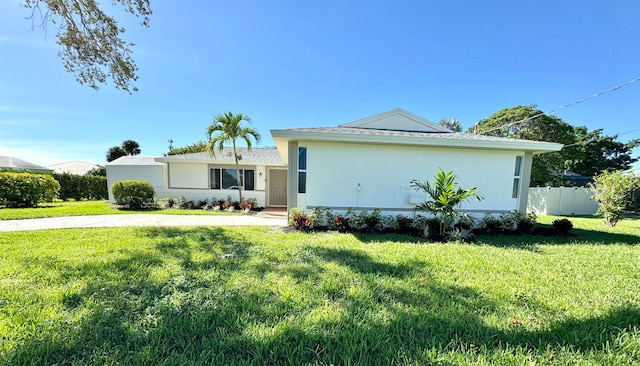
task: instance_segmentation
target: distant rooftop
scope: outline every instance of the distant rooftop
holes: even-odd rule
[[[24,170],[52,171],[49,169],[14,157],[6,156],[0,156],[0,169]]]
[[[81,161],[69,161],[61,163],[50,165],[46,167],[50,169],[56,173],[61,174],[65,173],[79,175],[84,175],[88,172],[100,166],[89,162]]]

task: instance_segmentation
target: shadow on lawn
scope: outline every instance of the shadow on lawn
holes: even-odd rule
[[[483,245],[488,245],[500,247],[507,247],[520,248],[526,250],[539,251],[538,245],[559,245],[576,244],[599,245],[624,244],[635,245],[640,244],[640,237],[635,235],[606,232],[601,230],[589,230],[572,228],[569,236],[553,236],[531,235],[517,236],[519,235],[478,235],[475,241],[476,244]],[[537,224],[537,226],[551,230],[551,225]]]
[[[640,326],[640,310],[632,307],[616,309],[606,315],[552,324],[544,330],[505,326],[498,328],[487,325],[480,314],[503,314],[511,304],[489,298],[469,287],[442,284],[431,276],[429,261],[408,260],[399,264],[379,262],[363,251],[318,245],[310,248],[301,245],[292,252],[291,266],[284,266],[262,248],[236,233],[220,228],[151,228],[141,230],[141,237],[156,239],[155,251],[128,250],[112,261],[92,260],[75,267],[56,259],[45,261],[44,266],[53,266],[70,281],[86,278],[87,286],[60,299],[67,308],[69,319],[77,316],[79,320],[46,321],[37,325],[40,329],[11,351],[6,363],[15,365],[68,364],[253,364],[257,365],[342,364],[382,365],[395,364],[426,364],[453,365],[458,363],[439,359],[455,352],[472,361],[482,352],[487,356],[509,352],[519,347],[537,357],[547,350],[567,346],[574,352],[587,354],[611,346],[619,335],[629,328]],[[287,298],[275,292],[281,289],[265,286],[245,286],[243,282],[259,282],[266,278],[289,279],[294,284],[292,297]],[[180,268],[166,278],[156,274],[176,262]]]

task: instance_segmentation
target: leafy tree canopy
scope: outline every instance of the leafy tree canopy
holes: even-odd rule
[[[603,129],[597,129],[589,132],[585,126],[574,127],[577,142],[574,148],[577,152],[577,156],[574,161],[569,162],[569,169],[576,173],[587,176],[594,176],[606,171],[621,170],[627,170],[639,159],[631,157],[632,149],[640,145],[640,139],[635,139],[625,143],[617,141],[618,135],[608,136],[602,134]]]
[[[102,9],[96,0],[24,0],[24,6],[31,10],[30,18],[33,27],[40,27],[46,31],[48,24],[54,24],[57,29],[57,43],[60,47],[59,55],[67,71],[75,75],[77,81],[81,84],[86,84],[92,88],[99,89],[98,84],[106,84],[107,79],[111,79],[115,87],[128,92],[137,91],[137,87],[130,85],[139,78],[136,73],[138,69],[131,56],[133,43],[126,42],[122,37],[125,31],[112,16],[107,15]],[[149,0],[111,0],[112,4],[122,6],[126,12],[142,18],[141,25],[145,27],[149,27],[149,19],[152,13]]]
[[[110,148],[109,148],[106,154],[106,161],[109,162],[113,161],[119,158],[127,155],[125,151],[119,146],[114,146]]]
[[[207,143],[203,141],[199,141],[195,143],[184,147],[176,148],[170,148],[169,153],[168,151],[167,155],[177,155],[195,153],[203,152],[207,152]]]
[[[567,169],[582,175],[591,176],[610,170],[626,170],[638,159],[631,157],[632,149],[640,144],[640,140],[633,140],[625,144],[616,140],[618,136],[607,136],[602,134],[602,129],[590,131],[585,127],[573,127],[558,117],[544,114],[533,105],[502,109],[486,119],[481,120],[466,132],[492,136],[561,143],[566,146],[561,151],[534,156],[532,166],[531,186],[564,185],[563,171]]]
[[[122,144],[121,146],[123,150],[124,150],[126,154],[132,156],[137,155],[141,153],[141,150],[139,145],[136,141],[132,140],[125,140]]]
[[[140,154],[141,150],[138,143],[133,140],[126,140],[119,146],[114,146],[108,149],[106,156],[107,163],[127,155],[132,156]]]
[[[577,141],[572,127],[561,119],[555,116],[547,116],[533,105],[502,109],[486,119],[481,120],[466,132],[499,137],[503,137],[560,143],[566,145],[573,144]],[[564,149],[556,153],[550,153],[534,156],[532,165],[531,186],[543,185],[560,185],[563,180],[562,172],[566,169],[565,162],[574,159],[575,150]]]
[[[462,126],[461,122],[454,118],[442,118],[438,123],[439,125],[449,129],[450,130],[454,132],[462,132]]]
[[[101,176],[106,177],[106,166],[99,166],[95,168],[94,168],[86,173],[86,175],[95,176]]]

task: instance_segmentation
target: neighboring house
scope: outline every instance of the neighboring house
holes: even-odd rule
[[[259,206],[286,206],[286,191],[287,171],[277,150],[273,148],[253,148],[250,152],[245,148],[238,148],[238,152],[242,158],[240,165],[240,183],[236,178],[236,167],[231,148],[226,148],[221,152],[216,152],[215,158],[206,153],[198,153],[157,157],[125,156],[107,164],[106,168],[110,202],[114,201],[110,187],[116,181],[128,179],[141,179],[149,181],[154,187],[157,198],[175,198],[184,197],[189,200],[226,199],[229,195],[234,201],[238,199],[238,185],[243,183],[243,198],[256,198]]]
[[[56,173],[61,174],[65,173],[77,175],[84,175],[88,172],[94,169],[99,167],[98,165],[91,163],[83,161],[68,161],[65,162],[47,166],[47,168],[51,169]]]
[[[584,176],[568,170],[563,171],[563,176],[566,183],[565,185],[571,187],[586,187],[589,183],[593,182],[593,177],[588,176]]]
[[[0,170],[11,170],[30,171],[34,171],[51,172],[51,169],[46,168],[14,157],[4,156],[0,156]]]
[[[477,187],[477,192],[485,198],[482,202],[471,201],[462,209],[471,212],[503,212],[515,210],[526,211],[532,155],[561,150],[561,144],[456,133],[420,117],[400,109],[334,127],[270,130],[277,149],[254,148],[251,152],[241,149],[244,186],[243,196],[257,198],[260,206],[279,206],[312,208],[319,205],[335,210],[379,208],[386,213],[412,212],[416,204],[424,200],[426,196],[409,187],[412,180],[432,180],[436,170],[454,171],[461,188]],[[108,184],[124,179],[147,179],[154,185],[158,198],[183,196],[192,199],[237,197],[234,160],[228,148],[224,153],[211,157],[204,153],[180,155],[152,158],[124,157],[107,164]]]

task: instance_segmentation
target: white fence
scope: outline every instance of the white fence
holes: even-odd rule
[[[592,192],[589,188],[571,187],[541,187],[533,188],[529,188],[527,212],[532,212],[537,214],[566,216],[575,215],[591,215],[595,214],[599,206],[596,202],[591,199]]]

